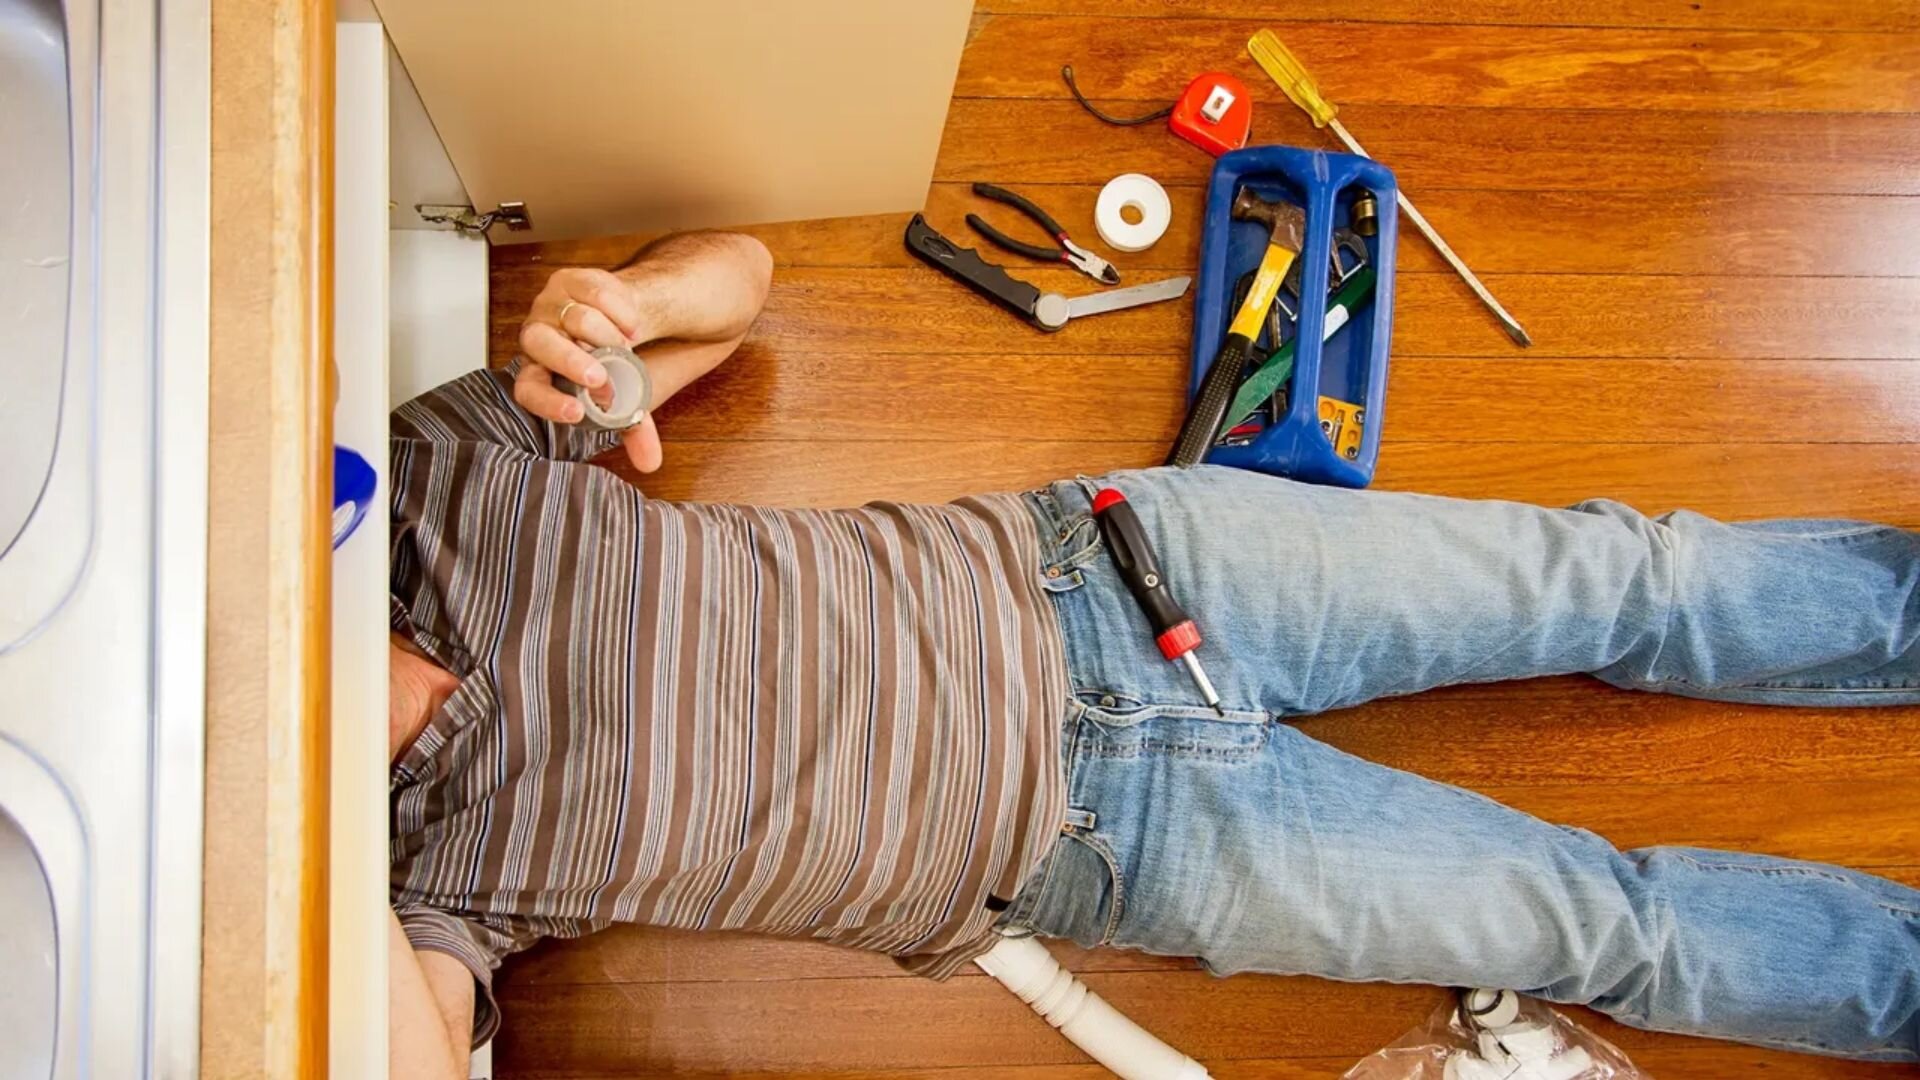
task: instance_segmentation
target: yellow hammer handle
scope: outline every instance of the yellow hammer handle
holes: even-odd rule
[[[1251,341],[1258,337],[1268,309],[1272,304],[1297,254],[1277,244],[1269,243],[1264,253],[1253,283],[1229,327],[1229,334],[1237,334]]]
[[[1311,76],[1271,29],[1262,29],[1248,41],[1248,51],[1255,61],[1283,90],[1294,103],[1308,114],[1317,127],[1326,127],[1336,114],[1335,106],[1323,98]]]

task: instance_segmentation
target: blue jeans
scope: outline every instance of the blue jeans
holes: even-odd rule
[[[1608,501],[1565,510],[1308,486],[1241,471],[1203,466],[1064,482],[1032,495],[1075,689],[1064,742],[1070,809],[1061,839],[1017,897],[1004,923],[1082,942],[1200,958],[1212,971],[1306,973],[1341,979],[1510,987],[1556,1001],[1587,1003],[1632,1025],[1875,1060],[1920,1061],[1920,892],[1835,866],[1678,847],[1622,852],[1592,833],[1547,824],[1480,796],[1358,759],[1308,738],[1282,720],[1446,684],[1587,671],[1620,686],[1748,702],[1836,706],[1920,704],[1920,534],[1850,522],[1785,521],[1727,525],[1685,511],[1654,520]],[[1224,719],[1204,707],[1183,669],[1160,658],[1088,515],[1091,492],[1110,483],[1128,495],[1152,538],[1176,596],[1208,634],[1200,653],[1225,702]]]

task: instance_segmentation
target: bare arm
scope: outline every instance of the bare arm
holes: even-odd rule
[[[412,947],[398,919],[390,910],[389,937],[389,1076],[427,1080],[464,1080],[468,1077],[474,1001],[474,978],[465,966],[451,956]]]
[[[756,239],[736,234],[702,232],[673,235],[647,247],[633,263],[617,271],[574,269],[556,271],[531,306],[519,343],[531,362],[522,368],[515,385],[515,400],[532,414],[565,424],[580,420],[579,403],[552,387],[552,375],[557,373],[593,389],[605,384],[605,375],[586,350],[597,345],[647,346],[642,353],[653,380],[655,407],[729,356],[742,341],[765,302],[771,275],[772,257]],[[645,420],[622,436],[630,459],[642,472],[658,468],[661,458],[659,437],[650,412]]]

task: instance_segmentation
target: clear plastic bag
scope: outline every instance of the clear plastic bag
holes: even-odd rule
[[[1342,1080],[1652,1080],[1610,1043],[1543,1004],[1508,991],[1466,990],[1417,1028],[1347,1071]]]

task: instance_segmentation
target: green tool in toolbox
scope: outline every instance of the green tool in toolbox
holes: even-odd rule
[[[1244,422],[1285,386],[1292,372],[1297,341],[1296,337],[1287,341],[1272,353],[1240,386],[1227,410],[1221,430],[1229,431]],[[1324,343],[1346,324],[1372,291],[1375,275],[1371,266],[1364,264],[1340,286],[1329,300],[1322,337]]]

